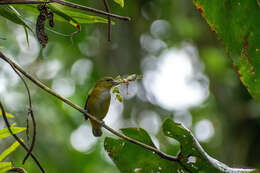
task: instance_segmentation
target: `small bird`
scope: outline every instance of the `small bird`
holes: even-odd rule
[[[101,79],[100,79],[90,91],[89,91],[87,99],[85,105],[84,109],[90,114],[94,116],[99,120],[102,120],[106,115],[109,109],[111,97],[110,91],[112,87],[117,85],[120,84],[111,77],[105,77]],[[102,135],[101,125],[94,121],[90,119],[92,126],[92,131],[94,136],[99,137]],[[88,119],[87,117],[86,120]]]

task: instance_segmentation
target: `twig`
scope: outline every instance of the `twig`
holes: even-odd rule
[[[1,2],[0,0],[0,4],[38,4],[49,3],[49,1],[45,2],[46,1],[31,0],[2,0]]]
[[[24,158],[23,163],[24,165],[29,156],[32,152],[33,149],[35,145],[36,139],[36,120],[35,120],[33,111],[30,107],[29,109],[30,109],[28,113],[30,114],[32,119],[33,125],[33,136],[30,148],[29,149],[29,150]]]
[[[11,64],[19,71],[25,76],[29,79],[36,85],[44,90],[50,94],[56,97],[64,102],[77,110],[82,113],[86,116],[92,120],[93,120],[101,125],[113,134],[132,143],[136,144],[156,153],[163,158],[168,160],[180,162],[179,161],[178,157],[172,156],[162,152],[156,148],[153,147],[138,141],[124,135],[116,131],[108,126],[104,124],[104,122],[99,120],[95,117],[92,115],[88,113],[83,109],[77,105],[73,103],[69,100],[65,98],[43,84],[28,73],[24,71],[21,67],[12,61],[0,52],[0,57],[8,63]]]
[[[8,172],[14,172],[23,173],[27,173],[26,170],[22,169],[24,168],[16,167],[18,168],[13,168],[7,171]]]
[[[23,147],[28,153],[29,149],[20,139],[17,135],[12,132],[10,124],[8,121],[4,108],[0,100],[0,109],[1,109],[4,121],[10,133],[15,139],[15,140],[19,142],[22,147]],[[42,173],[46,173],[45,172],[43,168],[40,163],[36,157],[33,153],[30,153],[31,156],[40,169]]]
[[[23,82],[27,91],[28,95],[29,107],[28,115],[31,115],[32,120],[33,124],[33,135],[32,142],[30,146],[29,150],[24,158],[23,163],[24,164],[30,155],[35,145],[36,137],[36,122],[33,111],[32,106],[31,96],[29,88],[26,82],[19,72],[17,71],[13,65],[14,64],[10,64],[10,65],[15,72],[20,78]],[[27,122],[27,130],[28,128],[28,120]]]
[[[73,8],[79,9],[83,10],[88,11],[99,14],[113,17],[121,20],[125,20],[130,21],[131,19],[130,17],[122,16],[110,13],[105,12],[94,8],[88,7],[73,3],[69,2],[67,2],[60,0],[55,0],[43,1],[25,0],[1,0],[0,3],[0,5],[7,4],[35,4],[52,3],[56,3]]]
[[[107,24],[108,30],[108,41],[111,41],[111,20],[110,16],[107,16],[108,22],[108,26]],[[107,0],[103,0],[105,7],[107,12],[110,13],[110,8],[108,3]]]

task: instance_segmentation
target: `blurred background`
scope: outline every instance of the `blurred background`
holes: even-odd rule
[[[103,24],[96,24],[82,25],[82,31],[73,37],[73,44],[68,35],[76,30],[70,25],[56,21],[53,31],[48,30],[49,42],[43,50],[31,32],[29,36],[30,48],[26,42],[26,38],[22,27],[14,24],[0,17],[0,36],[7,40],[0,40],[1,51],[10,57],[25,69],[57,92],[83,107],[89,90],[100,77],[107,76],[127,75],[135,73],[145,75],[142,80],[120,88],[124,96],[124,102],[120,103],[113,97],[109,112],[105,120],[106,124],[117,130],[128,127],[142,127],[148,131],[156,145],[164,152],[175,155],[179,150],[179,143],[163,135],[161,129],[162,122],[167,117],[184,124],[187,128],[191,129],[209,155],[233,167],[260,167],[260,108],[241,83],[229,58],[220,42],[190,0],[127,0],[123,9],[117,4],[110,2],[112,13],[129,16],[133,19],[129,22],[113,19],[116,23],[112,28],[112,42],[107,42],[107,26]],[[80,113],[40,89],[28,81],[32,94],[33,108],[38,124],[37,142],[34,151],[44,167],[49,172],[62,172],[66,173],[77,172],[81,173],[85,172],[114,173],[119,172],[104,150],[103,145],[104,138],[112,135],[104,130],[104,135],[100,138],[92,137],[90,123],[85,121]],[[19,126],[26,126],[26,120],[28,104],[26,91],[21,81],[8,65],[1,60],[0,65],[0,98],[9,113],[16,115],[16,121]],[[20,166],[26,151],[20,148],[7,159]],[[85,5],[104,10],[103,1],[92,1],[74,0],[79,4]],[[40,172],[30,158],[24,167],[28,172]],[[34,26],[37,16],[21,11],[22,15]],[[11,138],[0,143],[1,151],[12,143],[13,139]],[[0,120],[0,128],[4,127],[4,121]]]

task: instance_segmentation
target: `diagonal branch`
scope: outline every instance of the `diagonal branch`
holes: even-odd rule
[[[99,120],[95,117],[87,112],[79,106],[73,103],[69,100],[60,95],[53,90],[49,88],[42,83],[31,75],[23,70],[20,66],[15,63],[10,59],[7,57],[0,51],[0,58],[1,58],[8,63],[13,65],[16,69],[29,79],[36,85],[44,90],[50,94],[56,97],[70,106],[82,113],[83,113],[84,116],[88,116],[87,117],[101,125],[107,130],[113,134],[132,143],[133,143],[149,150],[152,151],[157,154],[161,157],[168,160],[180,162],[179,158],[174,156],[169,155],[159,150],[158,149],[133,139],[125,135],[120,133],[108,126],[104,124],[104,122]]]

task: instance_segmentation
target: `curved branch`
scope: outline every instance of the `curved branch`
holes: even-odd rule
[[[23,147],[28,153],[29,149],[20,139],[17,135],[12,132],[10,124],[8,121],[4,108],[0,100],[0,109],[1,109],[4,121],[10,133],[15,139],[15,140],[19,142],[22,147]],[[31,156],[40,169],[42,173],[46,173],[45,172],[43,168],[40,163],[36,157],[33,153],[30,153]]]
[[[32,104],[30,91],[28,86],[26,82],[19,72],[17,71],[13,65],[14,64],[10,64],[10,65],[15,72],[20,78],[24,84],[27,91],[29,104],[29,108],[28,115],[30,115],[32,119],[33,125],[33,136],[31,145],[29,149],[29,150],[24,158],[23,163],[24,164],[30,155],[35,145],[36,139],[36,122],[32,108]],[[28,128],[28,120],[27,122],[27,130]]]

